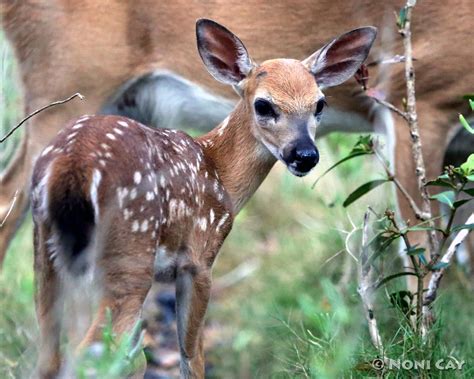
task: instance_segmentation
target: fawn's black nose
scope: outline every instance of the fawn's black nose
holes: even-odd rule
[[[309,149],[296,150],[295,155],[295,160],[294,162],[297,170],[301,172],[305,173],[311,170],[319,161],[319,153],[315,146]]]
[[[319,161],[319,153],[316,147],[312,142],[308,143],[310,142],[302,144],[297,144],[294,147],[287,149],[286,154],[283,155],[283,159],[293,173],[300,176],[307,174]]]

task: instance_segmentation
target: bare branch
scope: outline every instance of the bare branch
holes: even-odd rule
[[[53,102],[45,106],[34,111],[21,120],[18,124],[9,131],[4,137],[0,139],[0,143],[2,143],[8,138],[23,124],[28,120],[37,114],[47,109],[55,106],[58,105],[66,103],[70,101],[76,97],[80,98],[81,100],[85,99],[83,95],[79,93],[75,93],[75,94],[63,100]]]
[[[401,110],[392,104],[386,101],[375,96],[369,96],[378,103],[386,107],[390,110],[397,114],[407,121],[408,122],[409,121],[408,114],[405,112]]]
[[[446,252],[440,260],[439,263],[444,264],[445,266],[434,272],[431,277],[429,282],[428,289],[425,295],[424,300],[423,307],[424,323],[425,327],[431,323],[433,319],[430,306],[437,297],[437,291],[439,287],[442,278],[447,267],[455,253],[458,247],[466,238],[470,231],[469,229],[462,229],[458,233],[449,246]],[[465,224],[470,224],[474,223],[474,214],[473,212],[467,220],[466,220]]]
[[[362,238],[362,245],[360,257],[359,282],[358,292],[362,300],[366,318],[368,323],[369,333],[373,344],[381,356],[383,356],[383,346],[382,341],[375,316],[372,298],[373,290],[374,286],[371,280],[371,265],[368,258],[369,253],[368,240],[368,231],[370,211],[368,209],[365,213],[364,218]]]
[[[432,215],[431,205],[428,191],[426,187],[426,168],[422,153],[422,146],[420,138],[417,113],[416,108],[415,81],[415,72],[413,62],[411,36],[411,19],[413,7],[416,5],[416,0],[408,0],[405,7],[406,13],[403,28],[400,32],[403,38],[405,62],[405,76],[407,91],[407,109],[408,125],[410,129],[410,134],[412,142],[412,154],[416,170],[416,175],[418,183],[418,187],[422,198],[422,210],[429,222],[429,227],[434,227],[434,222],[431,221]],[[428,232],[428,238],[431,260],[435,262],[439,254],[439,242],[436,235],[436,232],[433,230]]]
[[[9,208],[5,216],[1,222],[0,224],[0,228],[2,228],[6,222],[7,219],[11,213],[17,200],[18,194],[18,190],[16,190],[13,198]]]

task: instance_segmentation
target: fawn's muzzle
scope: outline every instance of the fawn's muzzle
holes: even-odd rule
[[[310,172],[312,168],[314,168],[319,161],[319,153],[315,145],[311,142],[312,143],[307,142],[302,144],[297,144],[285,150],[282,158],[287,165],[290,171],[295,175],[299,176],[303,176]]]

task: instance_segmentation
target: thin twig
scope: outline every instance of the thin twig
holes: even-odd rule
[[[428,220],[432,219],[432,213],[429,195],[426,185],[426,168],[422,153],[422,148],[419,131],[416,107],[415,82],[415,72],[413,62],[411,36],[411,19],[413,7],[416,5],[416,0],[408,0],[405,7],[406,13],[403,27],[400,31],[403,39],[405,62],[405,76],[407,92],[407,107],[408,125],[410,129],[410,134],[412,142],[412,154],[415,165],[418,186],[422,199],[422,210]],[[431,260],[435,261],[439,255],[439,243],[435,231],[433,230],[428,232],[428,238]],[[434,228],[434,222],[429,221],[429,226]]]
[[[7,219],[11,213],[17,200],[18,194],[18,190],[16,190],[13,198],[9,208],[5,216],[1,222],[0,224],[0,228],[2,228],[6,222]]]
[[[37,114],[51,107],[69,102],[70,101],[76,97],[78,97],[82,100],[85,99],[83,95],[79,93],[75,93],[75,94],[63,100],[53,102],[45,106],[34,111],[21,120],[18,124],[14,127],[1,139],[0,138],[0,143],[2,143],[8,138],[23,124],[28,120]]]
[[[409,121],[408,114],[395,106],[389,102],[386,101],[375,96],[371,96],[372,99],[378,103],[386,107],[390,110],[397,114],[407,121],[408,122]]]
[[[385,171],[388,177],[396,186],[405,198],[409,204],[411,208],[415,214],[416,218],[422,221],[427,221],[427,216],[419,208],[414,200],[408,192],[397,178],[394,173],[392,173],[382,157],[379,152],[376,146],[374,146],[374,152],[376,157],[381,164]]]
[[[366,318],[368,323],[369,333],[373,344],[381,356],[383,356],[383,345],[374,312],[373,301],[372,303],[373,284],[371,281],[371,264],[369,260],[368,231],[370,211],[368,209],[364,215],[362,239],[362,245],[360,257],[359,278],[359,283],[358,292],[362,300]]]
[[[423,291],[424,283],[424,278],[426,274],[425,270],[422,269],[420,262],[413,254],[408,254],[409,258],[415,272],[414,274],[417,278],[417,287],[416,314],[416,318],[413,326],[417,332],[423,335],[422,320]],[[400,235],[406,247],[407,254],[413,248],[408,238],[407,233],[402,231],[395,219],[395,214],[391,211],[386,211],[386,215],[392,224],[395,229]]]

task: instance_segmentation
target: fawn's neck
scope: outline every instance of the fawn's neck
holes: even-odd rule
[[[276,161],[274,157],[262,143],[256,139],[251,130],[252,116],[244,102],[240,101],[230,115],[216,128],[198,139],[202,146],[206,157],[213,161],[223,185],[231,198],[236,215],[254,193],[265,178]]]

